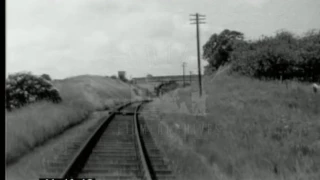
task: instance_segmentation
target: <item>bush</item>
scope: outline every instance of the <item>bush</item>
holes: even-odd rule
[[[6,109],[10,111],[16,108],[19,108],[27,104],[35,102],[41,100],[46,100],[51,101],[58,104],[62,100],[57,89],[54,88],[52,84],[48,80],[41,76],[40,77],[33,75],[30,73],[17,73],[12,75],[9,75],[6,81]]]

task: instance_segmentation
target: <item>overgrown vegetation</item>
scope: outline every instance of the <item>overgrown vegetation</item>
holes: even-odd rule
[[[6,96],[6,109],[10,111],[14,109],[19,108],[27,104],[42,100],[46,100],[51,101],[55,103],[58,103],[62,101],[58,91],[52,84],[50,81],[51,79],[49,75],[36,76],[29,73],[18,73],[14,74],[10,74],[6,80],[6,90],[5,88]]]
[[[225,30],[218,35],[214,33],[204,46],[204,57],[209,63],[206,69],[206,74],[210,74],[223,64],[230,63],[232,72],[236,72],[244,75],[262,79],[279,79],[283,80],[288,79],[295,79],[300,81],[315,82],[320,82],[320,30],[313,30],[300,37],[293,34],[287,31],[280,31],[274,36],[264,36],[257,40],[252,41],[244,40],[241,32]]]
[[[280,31],[274,36],[264,36],[257,40],[252,41],[244,40],[244,36],[241,32],[225,30],[219,34],[213,34],[204,47],[204,57],[208,64],[205,69],[206,79],[203,84],[207,97],[205,102],[200,102],[207,112],[207,116],[195,116],[196,103],[192,99],[195,93],[194,88],[186,88],[167,94],[152,104],[149,110],[158,114],[146,115],[147,122],[158,142],[173,161],[176,166],[176,172],[180,173],[180,179],[257,179],[265,180],[269,179],[290,180],[304,179],[311,180],[320,178],[320,143],[319,139],[320,133],[320,96],[313,93],[311,87],[299,82],[320,82],[320,31],[311,31],[300,37],[286,31]],[[219,76],[218,70],[224,65],[228,66],[226,75]],[[286,84],[280,83],[276,80],[288,80]],[[158,133],[160,126],[164,129],[162,133]],[[277,81],[259,81],[262,80],[275,80]]]
[[[195,116],[195,106],[199,100],[191,98],[197,91],[197,84],[187,88],[171,92],[147,106],[145,117],[153,136],[156,137],[157,142],[173,162],[176,172],[181,175],[180,179],[187,179],[264,180],[274,179],[279,180],[295,180],[299,179],[312,180],[320,178],[320,143],[319,139],[320,133],[320,96],[313,93],[309,86],[293,81],[288,82],[288,86],[276,81],[262,81],[242,76],[225,75],[204,78],[204,94],[207,98],[204,105],[207,116]],[[155,113],[149,114],[150,111]]]

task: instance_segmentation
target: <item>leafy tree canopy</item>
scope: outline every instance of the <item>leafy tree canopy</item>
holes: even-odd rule
[[[41,77],[49,81],[51,81],[52,80],[50,76],[51,75],[46,74],[42,74]]]
[[[10,74],[6,80],[5,96],[6,98],[6,109],[10,111],[10,110],[19,108],[27,104],[35,102],[41,100],[46,100],[51,101],[55,103],[58,103],[62,101],[62,99],[59,94],[59,91],[53,86],[51,82],[46,80],[42,77],[36,76],[28,72],[22,72],[20,73]]]
[[[216,69],[220,66],[223,65],[227,62],[229,61],[230,53],[233,51],[234,47],[234,42],[237,41],[242,41],[244,37],[243,38],[243,33],[237,31],[233,31],[226,29],[219,34],[213,34],[203,47],[204,52],[203,54],[203,58],[208,61],[210,68],[206,68],[206,73],[210,73],[207,71]]]

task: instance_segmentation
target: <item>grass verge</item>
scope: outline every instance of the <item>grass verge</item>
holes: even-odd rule
[[[173,162],[173,167],[181,179],[258,179],[265,180],[270,179],[289,180],[304,179],[320,179],[320,95],[313,93],[309,85],[293,82],[284,83],[274,82],[266,82],[239,76],[221,74],[214,77],[206,77],[204,81],[204,97],[199,99],[196,84],[184,89],[179,89],[158,99],[145,108],[144,117],[158,144]]]

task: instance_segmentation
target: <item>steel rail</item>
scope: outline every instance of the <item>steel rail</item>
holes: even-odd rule
[[[145,146],[143,142],[143,139],[141,135],[140,127],[138,121],[138,113],[140,108],[143,103],[148,102],[146,101],[145,101],[138,105],[135,111],[134,117],[133,119],[134,123],[135,135],[137,143],[137,147],[139,154],[144,175],[145,179],[146,180],[154,180],[156,179],[155,174],[153,169],[149,158],[148,157],[147,151]]]
[[[72,159],[65,170],[61,174],[59,178],[76,178],[77,174],[76,174],[85,164],[91,153],[92,149],[98,141],[103,133],[110,122],[114,117],[116,113],[117,112],[112,112],[107,118],[105,121],[101,122],[101,123],[83,144],[76,153],[76,154]],[[119,111],[128,106],[137,102],[131,102],[117,108],[117,110],[115,111]]]

